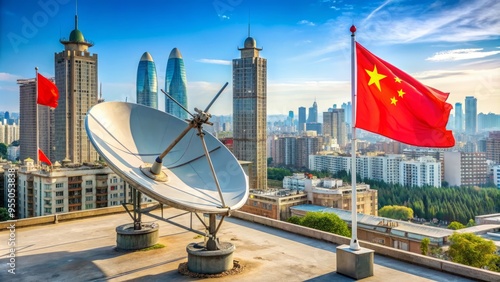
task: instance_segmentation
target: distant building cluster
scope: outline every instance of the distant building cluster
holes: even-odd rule
[[[330,207],[348,210],[352,210],[352,186],[339,179],[325,178],[320,179],[306,173],[294,173],[293,176],[286,176],[283,180],[283,189],[270,190],[266,191],[258,190],[251,190],[249,198],[246,203],[241,209],[243,211],[279,220],[287,220],[291,215],[291,208],[298,205],[308,204],[312,204],[325,207]],[[357,183],[356,187],[357,191],[357,212],[365,214],[374,215],[378,215],[378,197],[377,190],[370,189],[369,185],[361,183]]]

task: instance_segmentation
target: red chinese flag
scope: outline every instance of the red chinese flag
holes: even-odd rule
[[[55,84],[45,77],[38,73],[37,76],[37,94],[38,92],[37,102],[38,104],[47,106],[55,108],[58,106],[59,93],[57,88]]]
[[[455,142],[452,132],[446,129],[447,124],[452,105],[446,103],[449,93],[445,93],[422,84],[409,75],[371,53],[356,41],[357,71],[356,127],[411,145],[425,147],[453,147]]]
[[[52,166],[52,164],[48,157],[47,157],[41,149],[38,149],[38,158],[40,162],[43,162],[49,165],[50,166]]]

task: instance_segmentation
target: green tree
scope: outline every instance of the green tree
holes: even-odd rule
[[[469,219],[469,221],[466,226],[467,227],[471,227],[476,225],[474,220],[473,219]]]
[[[5,208],[0,208],[0,221],[5,221],[10,219],[10,217],[7,209]]]
[[[426,237],[427,238],[423,238],[420,245],[421,253],[421,254],[426,255],[427,255],[429,251],[430,239]]]
[[[301,224],[301,220],[302,218],[298,216],[292,216],[286,220],[290,223],[296,224],[299,225]]]
[[[490,268],[492,263],[497,259],[498,255],[495,254],[496,250],[495,244],[490,240],[484,239],[472,233],[454,233],[449,238],[451,243],[448,251],[448,255],[453,262],[459,263],[475,267],[482,268],[486,267]]]
[[[414,214],[412,209],[408,207],[395,205],[393,206],[385,206],[378,211],[379,216],[395,219],[400,220],[408,220],[414,217]]]
[[[309,212],[302,218],[298,219],[300,225],[332,233],[348,237],[350,237],[351,233],[346,223],[335,214],[331,213],[315,212]],[[294,221],[298,220],[292,216],[289,220],[289,222],[295,223]]]
[[[459,222],[455,221],[451,222],[447,227],[448,229],[457,230],[465,228],[466,226]]]
[[[6,159],[7,157],[7,145],[3,143],[0,143],[0,158],[2,158]]]

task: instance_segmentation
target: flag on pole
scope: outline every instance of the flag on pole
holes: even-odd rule
[[[38,158],[40,162],[43,162],[49,165],[50,166],[52,166],[52,164],[50,160],[49,159],[39,147],[38,150]]]
[[[414,78],[373,54],[356,42],[357,90],[356,115],[355,127],[363,129],[411,145],[425,147],[453,147],[455,142],[452,132],[446,129],[447,124],[452,105],[445,102],[449,94],[424,85],[419,82]]]
[[[58,105],[59,93],[57,88],[55,84],[51,81],[45,77],[38,73],[37,74],[37,103],[41,105],[50,106],[48,107],[56,108]]]

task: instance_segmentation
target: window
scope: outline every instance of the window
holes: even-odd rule
[[[85,205],[85,209],[93,209],[94,207],[93,208],[93,203],[89,204],[87,204]]]
[[[44,184],[44,190],[51,190],[52,186],[51,184]]]
[[[62,199],[58,199],[57,201],[56,199],[56,204],[63,204],[64,200]]]
[[[63,212],[63,207],[58,207],[57,209],[56,207],[56,212]]]
[[[93,181],[91,180],[86,180],[86,183],[84,184],[88,185],[92,185],[93,183]]]
[[[51,192],[45,192],[45,197],[52,197],[52,196]]]
[[[64,196],[64,192],[63,191],[59,191],[57,192],[56,193],[56,197],[59,197]]]
[[[91,188],[86,188],[85,192],[88,193],[92,193],[93,191],[93,189]]]
[[[86,199],[86,201],[93,201],[93,196],[87,196]]]
[[[64,184],[65,183],[56,183],[56,188],[63,188]]]

